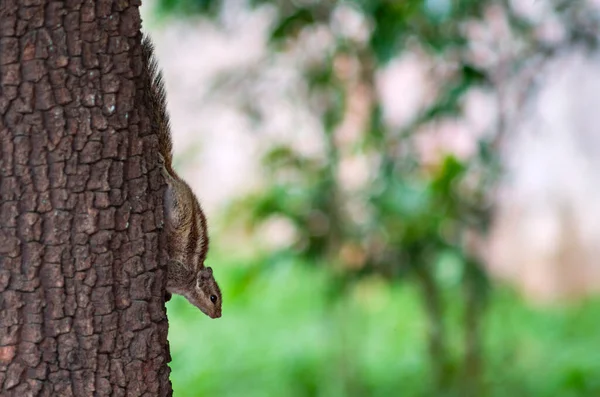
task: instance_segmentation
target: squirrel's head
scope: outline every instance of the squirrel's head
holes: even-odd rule
[[[188,298],[189,301],[200,309],[205,314],[213,319],[221,317],[222,299],[220,288],[214,278],[211,267],[203,267],[198,273],[194,290]]]

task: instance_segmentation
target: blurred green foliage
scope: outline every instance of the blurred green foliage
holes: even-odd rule
[[[325,297],[333,276],[325,268],[316,268],[296,260],[286,261],[270,271],[252,277],[246,274],[262,264],[262,258],[232,258],[230,254],[213,253],[210,257],[226,295],[224,302],[224,317],[212,321],[177,295],[167,304],[170,326],[169,337],[172,356],[171,373],[175,396],[183,397],[214,396],[346,396],[344,375],[335,361],[341,349],[353,352],[347,358],[354,366],[353,378],[362,396],[434,396],[427,357],[427,322],[421,307],[419,290],[409,283],[388,283],[376,275],[362,279],[353,286],[333,312]],[[600,395],[600,361],[596,348],[599,344],[600,301],[594,300],[574,305],[549,309],[532,309],[507,289],[495,289],[485,318],[487,363],[484,376],[489,397],[579,397]],[[447,290],[449,306],[447,316],[453,357],[461,355],[461,308],[458,290],[450,286]],[[334,325],[338,321],[343,308],[346,335],[342,339]],[[449,391],[448,396],[463,396]]]
[[[470,235],[484,240],[492,218],[494,190],[502,174],[498,151],[507,132],[501,86],[539,55],[551,55],[557,50],[537,40],[533,23],[514,12],[508,0],[384,0],[308,1],[252,0],[251,7],[270,7],[276,14],[269,35],[270,56],[265,63],[293,48],[305,34],[324,28],[334,40],[318,60],[299,64],[308,91],[305,101],[321,121],[320,142],[324,156],[311,157],[288,144],[273,143],[264,156],[265,187],[230,205],[230,217],[254,229],[275,218],[285,219],[297,233],[291,245],[265,256],[253,266],[229,268],[243,279],[241,291],[234,280],[224,288],[227,315],[218,325],[202,326],[204,341],[196,351],[182,342],[195,339],[178,333],[191,332],[190,311],[177,300],[168,307],[177,314],[171,318],[176,393],[232,395],[448,396],[589,395],[600,390],[588,375],[600,367],[589,353],[587,365],[554,353],[554,344],[565,340],[571,321],[580,321],[574,312],[563,315],[531,312],[511,294],[492,290],[482,260],[467,242]],[[378,74],[394,59],[414,49],[425,55],[432,65],[442,65],[436,77],[436,94],[402,127],[386,124],[375,83]],[[474,154],[462,158],[445,152],[431,165],[416,151],[416,140],[424,128],[463,118],[465,96],[475,89],[485,90],[498,101],[498,122],[483,135]],[[467,25],[486,22],[484,15],[500,11],[505,17],[516,49],[499,64],[474,61]],[[364,88],[368,115],[358,138],[341,140],[339,131],[349,114],[348,104],[356,86]],[[218,22],[222,2],[206,0],[158,0],[158,11],[171,14],[201,13]],[[369,163],[369,181],[351,191],[342,183],[339,171],[344,160],[359,155]],[[337,11],[350,9],[367,27],[364,39],[343,33],[336,25]],[[254,118],[270,118],[269,112],[253,107],[252,98],[243,105]],[[198,355],[197,376],[185,373]],[[235,94],[243,99],[243,86],[235,83]],[[553,328],[538,339],[536,333],[546,326]],[[555,357],[559,360],[555,368],[547,362]],[[592,303],[586,313],[598,310]],[[586,344],[596,339],[588,335]]]

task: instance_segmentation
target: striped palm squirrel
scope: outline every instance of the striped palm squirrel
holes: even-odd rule
[[[222,296],[211,267],[205,267],[204,263],[208,249],[209,240],[207,230],[206,218],[198,200],[187,183],[178,176],[172,166],[172,141],[168,114],[166,104],[166,92],[161,72],[154,54],[154,47],[149,37],[145,34],[142,38],[142,50],[144,87],[148,87],[146,102],[151,115],[151,127],[157,131],[161,172],[167,184],[164,197],[165,229],[167,233],[167,248],[169,256],[166,300],[170,299],[172,292],[181,295],[211,318],[221,318]]]

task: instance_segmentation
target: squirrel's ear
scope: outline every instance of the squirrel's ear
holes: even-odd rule
[[[211,267],[207,267],[205,268],[209,274],[212,274],[213,272]]]
[[[206,267],[205,269],[201,270],[199,274],[199,278],[202,280],[207,280],[211,278],[212,272],[213,271],[207,271]]]

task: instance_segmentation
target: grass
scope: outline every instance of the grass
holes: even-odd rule
[[[368,279],[355,286],[348,295],[334,302],[327,299],[331,278],[326,270],[293,261],[282,261],[268,271],[256,271],[261,267],[246,259],[243,266],[220,259],[215,271],[224,292],[223,318],[212,321],[176,295],[167,305],[170,324],[169,339],[172,353],[171,374],[175,395],[179,397],[218,396],[431,396],[427,349],[427,329],[417,292],[410,283],[389,284],[377,279]],[[542,397],[600,396],[600,301],[595,299],[572,306],[548,309],[532,309],[509,290],[495,288],[485,322],[486,383],[489,396],[538,396]],[[460,313],[458,302],[450,291],[449,329],[452,350],[460,357]]]

